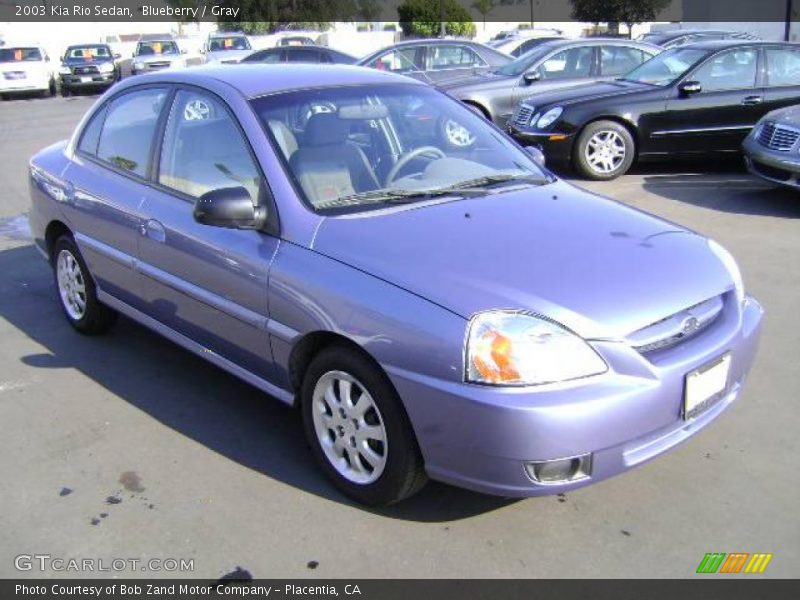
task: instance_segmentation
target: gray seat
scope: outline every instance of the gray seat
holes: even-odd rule
[[[335,113],[319,113],[312,116],[307,123],[302,145],[291,157],[290,164],[309,201],[315,206],[346,195],[373,190],[381,187],[374,172],[362,150],[355,144],[349,141],[350,121],[340,119]]]
[[[274,137],[286,160],[290,160],[292,156],[298,149],[298,144],[295,136],[289,127],[282,121],[275,119],[271,119],[267,122]]]

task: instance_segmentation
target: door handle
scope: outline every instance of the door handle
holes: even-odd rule
[[[140,234],[153,240],[161,243],[165,242],[166,234],[164,226],[158,221],[153,219],[150,219],[140,224]]]
[[[763,102],[763,96],[749,96],[744,98],[741,102],[742,105],[757,105]]]

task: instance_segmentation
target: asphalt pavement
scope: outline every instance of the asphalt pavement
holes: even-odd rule
[[[667,455],[626,474],[565,495],[518,501],[489,497],[433,483],[412,500],[382,511],[356,506],[336,492],[313,464],[296,412],[125,318],[105,337],[76,335],[61,316],[49,268],[31,245],[23,216],[28,207],[26,165],[33,152],[67,136],[94,98],[17,99],[0,103],[0,482],[0,577],[40,577],[39,570],[17,571],[15,557],[40,553],[63,558],[193,560],[193,572],[127,570],[102,576],[176,576],[215,579],[240,567],[256,577],[450,577],[691,577],[706,552],[773,552],[765,577],[800,577],[800,472],[797,459],[800,454],[800,332],[796,312],[800,303],[800,194],[761,183],[744,172],[739,162],[643,166],[616,182],[578,184],[695,229],[725,244],[739,260],[748,290],[764,304],[767,314],[761,350],[742,397],[715,424]],[[91,576],[50,570],[44,576]]]

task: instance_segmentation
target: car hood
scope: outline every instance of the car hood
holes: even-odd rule
[[[773,121],[796,127],[800,127],[800,105],[795,105],[773,111],[767,114],[764,118]]]
[[[639,93],[645,90],[652,90],[656,88],[645,84],[620,80],[612,80],[608,81],[597,81],[566,88],[562,88],[552,92],[544,92],[530,96],[523,104],[539,107],[552,104],[558,104],[562,106],[566,106],[586,101],[593,101],[598,99],[629,95]]]
[[[478,312],[495,309],[524,310],[548,316],[588,339],[617,339],[732,288],[732,280],[723,265],[709,249],[706,239],[688,230],[616,202],[583,191],[561,181],[552,184],[476,198],[446,201],[435,204],[399,207],[325,219],[320,226],[313,245],[314,250],[405,289],[466,318]]]
[[[484,71],[453,79],[440,84],[438,87],[444,91],[456,97],[466,94],[478,92],[502,90],[508,92],[510,88],[510,82],[516,82],[519,78],[515,76],[499,75],[492,71]]]
[[[235,50],[213,51],[206,52],[206,57],[207,61],[213,61],[222,62],[233,61],[237,62],[248,56],[255,51],[251,49],[246,50]]]

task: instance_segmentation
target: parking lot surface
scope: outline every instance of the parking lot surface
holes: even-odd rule
[[[48,266],[30,244],[23,217],[28,205],[26,167],[31,153],[68,135],[94,97],[13,100],[0,103],[0,419],[0,478],[3,490],[0,506],[0,577],[41,577],[39,570],[17,572],[13,561],[19,554],[46,554],[61,558],[193,559],[193,572],[122,571],[116,576],[176,576],[215,579],[240,567],[256,577],[517,577],[689,577],[707,552],[768,552],[774,555],[764,577],[800,577],[800,470],[796,469],[800,446],[800,328],[796,322],[800,296],[800,195],[764,184],[745,173],[738,162],[640,166],[618,181],[579,185],[690,227],[723,243],[738,258],[748,290],[764,304],[767,314],[760,353],[742,397],[716,423],[669,454],[627,474],[566,495],[518,501],[488,497],[434,483],[413,499],[389,509],[370,510],[354,505],[334,490],[313,463],[296,412],[125,318],[105,337],[78,336],[62,318]],[[94,573],[46,571],[45,576],[90,576]]]

